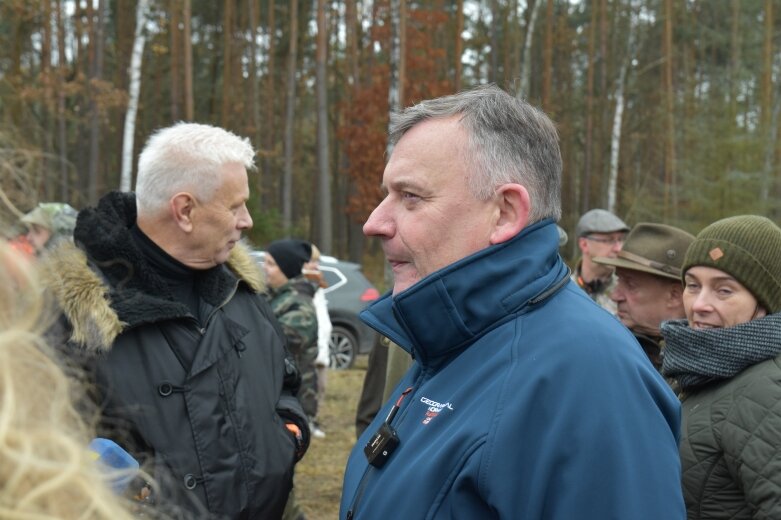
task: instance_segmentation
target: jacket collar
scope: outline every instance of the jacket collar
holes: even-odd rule
[[[130,236],[130,229],[136,220],[135,197],[132,193],[112,192],[101,199],[97,207],[84,210],[79,214],[74,237],[79,247],[66,243],[55,249],[42,267],[45,282],[71,325],[73,341],[90,350],[107,350],[122,331],[133,326],[186,316],[188,312],[186,306],[173,300],[165,282],[158,277],[150,267]],[[198,289],[203,300],[213,305],[219,305],[241,280],[255,293],[263,289],[262,277],[246,246],[238,243],[231,253],[226,266],[218,266],[199,274]]]
[[[510,241],[488,247],[429,275],[395,297],[388,293],[360,313],[363,321],[411,353],[423,363],[467,346],[492,329],[530,310],[568,282],[569,270],[558,254],[558,233],[554,221],[547,219],[527,227]]]

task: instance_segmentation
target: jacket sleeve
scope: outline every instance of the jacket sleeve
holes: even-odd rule
[[[732,409],[724,422],[721,441],[726,464],[731,474],[742,489],[747,503],[752,509],[754,518],[781,518],[781,444],[777,433],[781,427],[781,385],[777,378],[773,380],[765,375],[761,375],[736,396]]]

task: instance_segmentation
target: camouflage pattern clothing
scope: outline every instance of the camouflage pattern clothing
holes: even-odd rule
[[[268,287],[269,302],[275,315],[280,323],[286,336],[288,349],[293,356],[298,366],[302,379],[301,386],[297,397],[310,420],[317,415],[317,387],[315,361],[318,353],[317,337],[318,331],[318,326],[315,309],[312,298],[314,287],[302,276],[298,276],[276,289]]]
[[[615,316],[617,312],[617,304],[609,296],[617,284],[617,278],[615,274],[612,274],[609,280],[605,281],[599,280],[595,280],[591,282],[585,282],[582,278],[580,272],[580,261],[573,271],[571,278],[576,284],[590,296],[592,300]]]

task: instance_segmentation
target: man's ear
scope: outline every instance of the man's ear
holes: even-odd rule
[[[490,244],[496,244],[506,242],[518,234],[528,223],[531,206],[529,194],[526,188],[519,184],[504,184],[497,189],[496,197],[498,214],[493,230],[490,236]]]
[[[676,282],[674,281],[669,284],[668,289],[667,307],[671,309],[683,308],[683,286],[681,282]]]
[[[192,214],[195,207],[195,198],[189,193],[185,192],[181,192],[174,195],[170,200],[170,209],[175,222],[184,232],[189,233],[193,230]]]

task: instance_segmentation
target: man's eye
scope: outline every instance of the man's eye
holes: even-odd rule
[[[417,195],[413,193],[409,192],[402,192],[402,198],[405,200],[417,200],[421,198]]]

